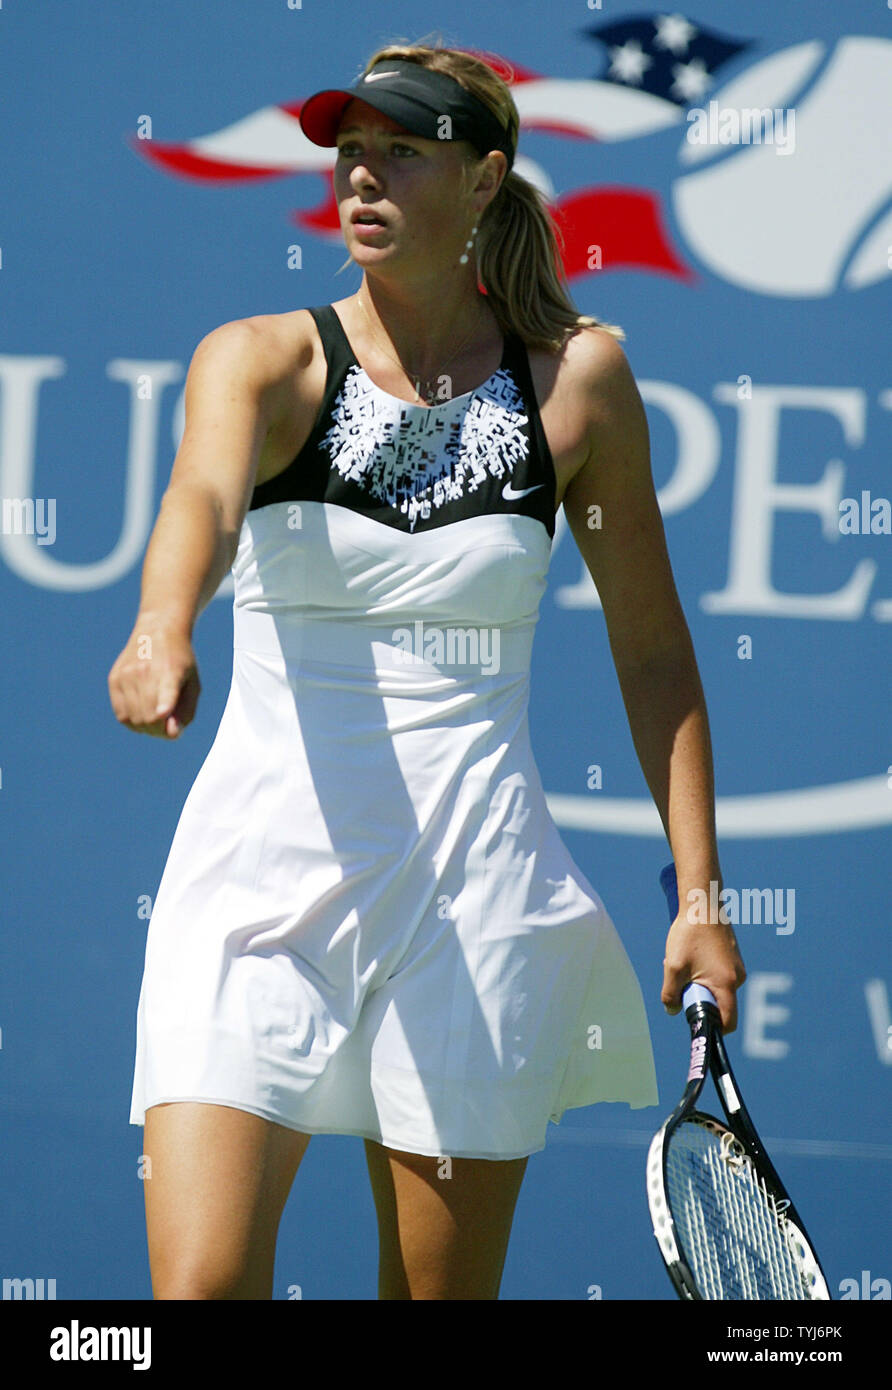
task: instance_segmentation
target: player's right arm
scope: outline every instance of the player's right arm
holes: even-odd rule
[[[240,530],[252,493],[262,448],[273,424],[278,383],[271,348],[259,325],[249,319],[227,323],[209,333],[196,347],[187,376],[185,395],[185,428],[144,559],[139,610],[130,638],[109,672],[109,696],[116,718],[129,729],[172,739],[193,719],[200,686],[191,637],[196,619],[210,601],[234,561]]]

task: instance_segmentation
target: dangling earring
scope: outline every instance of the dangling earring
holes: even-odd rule
[[[471,237],[466,243],[466,249],[460,258],[460,264],[467,264],[469,259],[468,251],[473,245],[473,239],[475,234],[477,233],[478,228],[476,225],[472,228]]]

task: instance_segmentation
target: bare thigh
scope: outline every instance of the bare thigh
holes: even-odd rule
[[[517,1200],[528,1159],[504,1160],[434,1158],[386,1148],[375,1141],[365,1140],[366,1156],[378,1220],[379,1238],[379,1300],[497,1300]]]
[[[183,1101],[151,1106],[146,1110],[144,1136],[144,1173],[147,1239],[154,1299],[271,1299],[276,1240],[281,1215],[310,1136],[238,1109],[210,1103]]]

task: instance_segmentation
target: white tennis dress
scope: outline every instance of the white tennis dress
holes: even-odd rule
[[[358,364],[333,307],[312,308],[329,363],[325,395],[309,440],[288,469],[254,489],[235,557],[233,682],[214,742],[183,806],[150,920],[140,998],[130,1123],[143,1124],[147,1106],[194,1099],[239,1108],[303,1132],[360,1135],[394,1148],[434,1156],[512,1159],[544,1149],[547,1125],[571,1108],[612,1100],[643,1108],[658,1103],[651,1039],[638,980],[602,901],[570,857],[547,808],[529,737],[528,696],[532,645],[554,534],[555,476],[522,341],[508,335],[500,367],[480,388],[430,407],[408,404],[377,387]]]

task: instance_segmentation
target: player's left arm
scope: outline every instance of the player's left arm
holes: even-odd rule
[[[562,502],[568,524],[598,592],[604,613],[608,638],[636,752],[672,850],[679,890],[679,913],[667,940],[662,1000],[670,1015],[680,1011],[682,989],[690,980],[708,985],[717,999],[725,1032],[733,1031],[737,1023],[736,990],[746,977],[732,928],[718,921],[693,925],[687,921],[688,894],[703,889],[708,904],[710,881],[716,881],[715,902],[723,889],[716,837],[713,759],[705,700],[690,634],[674,581],[652,475],[648,426],[642,401],[623,349],[614,337],[600,330],[590,330],[586,352],[577,355],[577,388],[588,423],[589,446],[586,461],[569,482]]]

